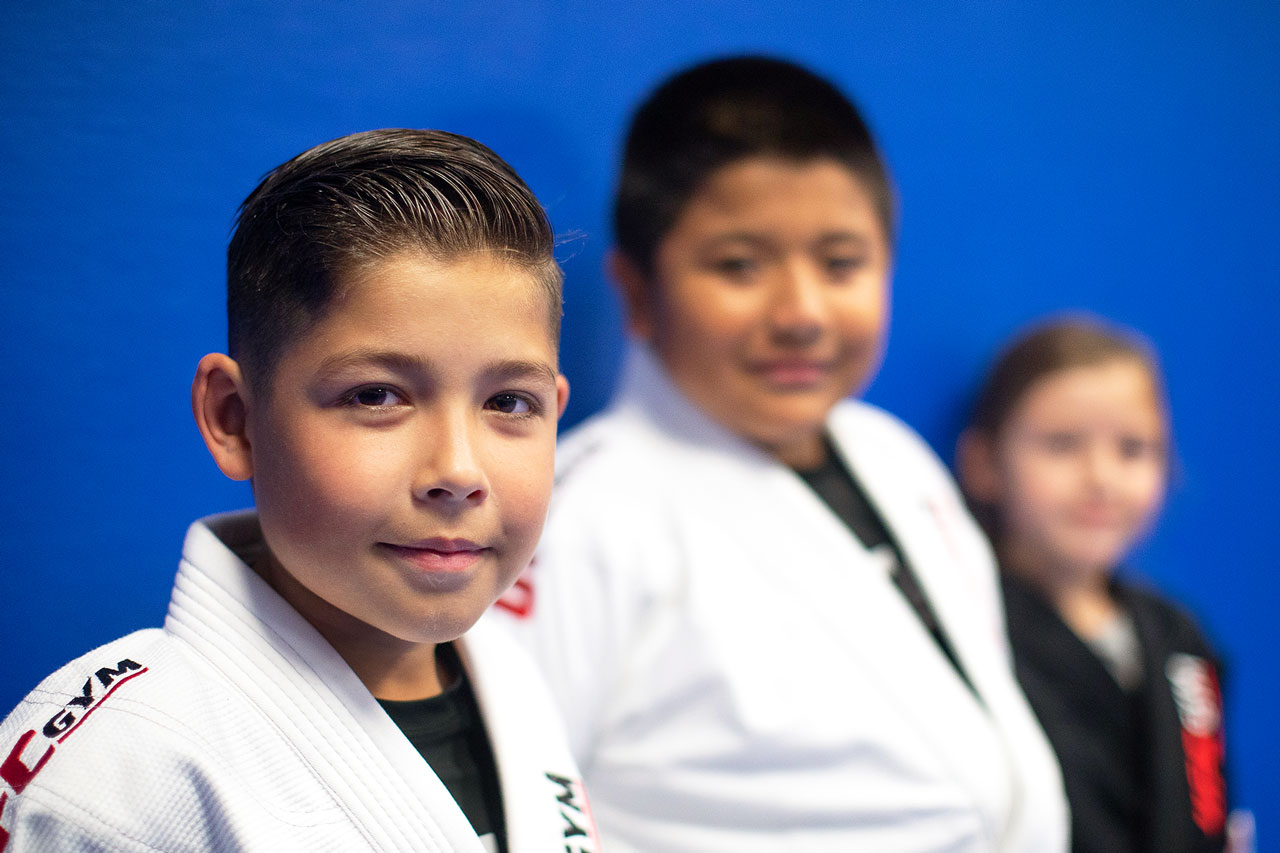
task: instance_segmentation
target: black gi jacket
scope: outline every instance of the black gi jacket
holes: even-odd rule
[[[1223,850],[1226,807],[1219,660],[1189,615],[1161,597],[1123,583],[1113,583],[1113,595],[1133,620],[1142,651],[1143,684],[1133,693],[1124,692],[1094,652],[1062,621],[1049,602],[1024,582],[1005,574],[1003,582],[1009,629],[1017,676],[1058,757],[1072,814],[1072,849],[1078,853],[1198,853]]]

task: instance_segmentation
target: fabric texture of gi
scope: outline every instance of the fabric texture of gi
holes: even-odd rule
[[[188,532],[164,628],[135,632],[69,663],[38,686],[0,726],[0,851],[155,851],[484,851],[480,841],[442,784],[334,649],[235,554],[238,547],[260,537],[254,513],[219,515],[194,524]],[[479,625],[457,643],[481,707],[501,777],[509,844],[512,851],[596,850],[581,783],[545,686],[531,673],[532,661],[507,638]]]
[[[1189,615],[1162,597],[1121,581],[1113,584],[1114,597],[1132,618],[1141,647],[1143,682],[1133,694],[1123,692],[1097,655],[1062,621],[1049,602],[1022,581],[1007,575],[1004,580],[1009,629],[1018,677],[1060,759],[1072,817],[1073,850],[1083,853],[1199,853],[1224,850],[1227,803],[1219,660]]]
[[[603,843],[609,851],[678,851],[1058,851],[1066,848],[1067,818],[1058,770],[1051,751],[1012,675],[993,559],[945,470],[920,439],[889,415],[864,403],[842,402],[829,417],[829,434],[918,575],[982,701],[966,686],[888,576],[888,565],[868,552],[797,474],[709,420],[676,391],[648,350],[634,349],[615,403],[563,440],[549,522],[531,571],[486,619],[504,622],[536,651],[567,720],[572,745],[586,778]]]

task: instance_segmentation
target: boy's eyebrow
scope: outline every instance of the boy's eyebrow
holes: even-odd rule
[[[324,375],[335,374],[351,368],[375,365],[399,372],[431,372],[434,366],[430,361],[402,352],[369,348],[360,348],[332,356],[321,362],[317,373]],[[557,378],[557,371],[550,365],[541,361],[517,359],[495,361],[486,366],[483,371],[486,379],[497,382],[521,379],[539,379],[554,385]]]
[[[420,371],[431,367],[425,360],[402,352],[369,348],[360,348],[330,356],[322,361],[317,372],[323,375],[337,373],[350,368],[376,365],[403,372]]]
[[[763,243],[768,241],[766,237],[758,233],[742,230],[737,230],[714,235],[708,243],[713,246],[725,243],[741,242],[754,243]]]
[[[775,238],[772,234],[765,232],[755,232],[744,230],[737,230],[716,235],[708,242],[712,246],[736,242],[743,242],[758,245],[767,245],[773,243]],[[854,243],[865,244],[870,242],[870,236],[859,231],[842,229],[821,233],[813,244],[823,246],[835,243]]]
[[[494,381],[502,381],[527,380],[532,379],[544,381],[554,386],[557,378],[557,371],[546,362],[526,360],[513,359],[500,361],[489,365],[485,370],[486,377]]]
[[[861,232],[849,230],[837,230],[823,233],[818,239],[818,244],[825,244],[841,242],[850,242],[865,243],[869,240],[868,235]]]

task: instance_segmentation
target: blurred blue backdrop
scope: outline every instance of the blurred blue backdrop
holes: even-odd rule
[[[1280,5],[1259,0],[1206,3],[986,0],[831,2],[426,2],[422,0],[102,3],[48,0],[7,4],[0,30],[0,359],[12,398],[0,421],[0,649],[0,706],[10,707],[49,670],[94,645],[162,619],[185,525],[197,516],[249,503],[248,489],[221,479],[189,418],[188,385],[198,357],[223,345],[223,254],[234,210],[264,171],[312,144],[349,132],[383,126],[440,127],[476,136],[510,160],[541,196],[560,232],[568,287],[562,363],[575,388],[565,423],[574,424],[606,402],[620,355],[620,312],[600,268],[610,239],[606,215],[622,128],[630,108],[658,78],[689,62],[725,52],[762,51],[798,59],[835,78],[865,107],[896,174],[904,211],[889,354],[867,397],[906,418],[947,458],[979,374],[1001,341],[1033,317],[1060,308],[1087,308],[1144,329],[1164,354],[1181,465],[1161,526],[1133,560],[1137,569],[1195,609],[1229,658],[1230,739],[1238,801],[1257,810],[1264,851],[1280,816],[1280,783],[1269,765],[1280,752],[1280,733],[1267,720],[1277,705],[1276,623],[1280,610],[1269,530],[1275,507],[1280,250]]]

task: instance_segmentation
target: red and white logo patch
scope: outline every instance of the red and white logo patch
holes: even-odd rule
[[[1193,819],[1206,836],[1215,836],[1223,832],[1226,816],[1225,786],[1222,774],[1224,751],[1221,692],[1217,675],[1210,663],[1199,656],[1179,653],[1170,656],[1165,669],[1171,686],[1181,725],[1186,772],[1190,790]]]
[[[147,668],[127,658],[111,666],[101,667],[87,676],[80,693],[55,712],[40,730],[28,730],[18,737],[0,764],[0,781],[11,790],[14,796],[19,796],[49,762],[60,744],[66,741],[103,702],[123,684],[147,672]],[[10,833],[0,825],[0,853],[6,848]],[[0,793],[0,818],[9,797],[9,790]]]

